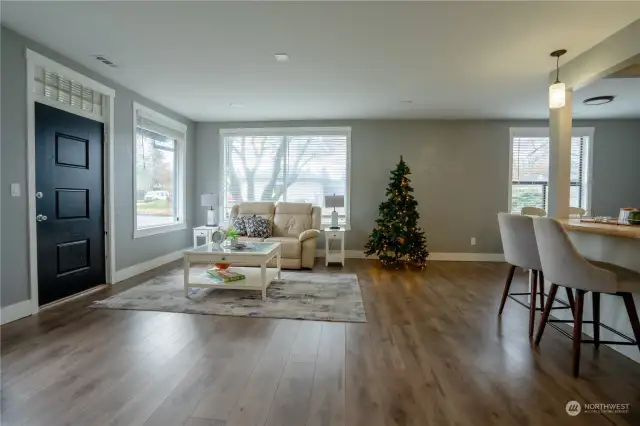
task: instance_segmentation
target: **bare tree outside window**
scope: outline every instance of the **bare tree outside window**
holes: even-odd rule
[[[225,198],[225,216],[228,216],[232,206],[244,201],[262,201],[271,202],[282,201],[311,203],[315,205],[322,205],[324,195],[335,193],[346,195],[346,172],[347,153],[345,136],[276,136],[245,135],[241,136],[226,136],[222,139],[224,144]]]
[[[549,137],[515,137],[512,142],[512,176],[511,199],[511,211],[518,214],[524,206],[534,206],[546,210],[548,205],[549,163]],[[570,200],[570,206],[585,208],[586,204],[586,186],[585,179],[586,161],[585,148],[589,142],[587,137],[573,137],[571,143]]]

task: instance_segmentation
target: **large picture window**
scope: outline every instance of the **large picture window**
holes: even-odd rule
[[[511,132],[511,165],[510,212],[519,213],[524,206],[532,206],[548,210],[549,158],[549,145],[550,141],[548,128],[513,128]],[[574,128],[572,132],[571,149],[570,194],[569,205],[589,211],[590,207],[589,192],[591,144],[593,137],[593,128]]]
[[[184,199],[185,193],[184,164],[185,156],[186,126],[178,122],[140,105],[134,103],[134,133],[135,137],[134,176],[134,199],[135,205],[134,224],[134,236],[138,237],[176,230],[185,228]]]
[[[241,129],[221,130],[220,134],[223,153],[223,191],[223,212],[226,220],[233,206],[244,201],[265,201],[304,202],[320,206],[324,206],[324,195],[345,195],[345,207],[337,209],[340,224],[349,226],[349,190],[350,128],[333,128],[301,129],[289,128],[287,129]],[[323,208],[323,223],[329,223],[332,209]]]

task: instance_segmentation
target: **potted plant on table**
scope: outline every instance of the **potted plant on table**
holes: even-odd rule
[[[235,247],[238,243],[238,238],[240,235],[239,231],[238,231],[233,227],[229,227],[225,232],[226,238],[230,245]]]

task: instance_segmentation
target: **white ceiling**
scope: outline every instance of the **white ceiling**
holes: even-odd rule
[[[640,118],[640,78],[612,78],[599,80],[575,92],[573,96],[573,117],[578,119],[583,118]],[[608,104],[589,106],[583,104],[584,100],[592,97],[610,95],[616,96],[614,101]]]
[[[566,62],[640,17],[640,3],[622,2],[451,2],[437,3],[241,2],[47,2],[1,2],[3,24],[55,50],[161,104],[198,121],[378,118],[547,118],[547,76],[555,65],[548,52],[560,48],[567,48]],[[108,68],[90,56],[101,53],[120,66],[116,69]],[[276,63],[273,53],[289,53],[289,63]],[[232,109],[231,103],[244,105]]]

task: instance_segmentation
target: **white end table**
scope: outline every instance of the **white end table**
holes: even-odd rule
[[[193,228],[193,240],[194,248],[198,247],[198,237],[205,237],[205,244],[212,243],[212,237],[213,233],[219,229],[219,226],[208,226],[204,225],[206,226],[201,226]]]
[[[325,265],[328,266],[330,262],[341,263],[343,267],[345,263],[345,237],[346,229],[342,227],[338,229],[324,228],[325,238]],[[337,241],[340,240],[340,250],[331,250],[331,241]]]

